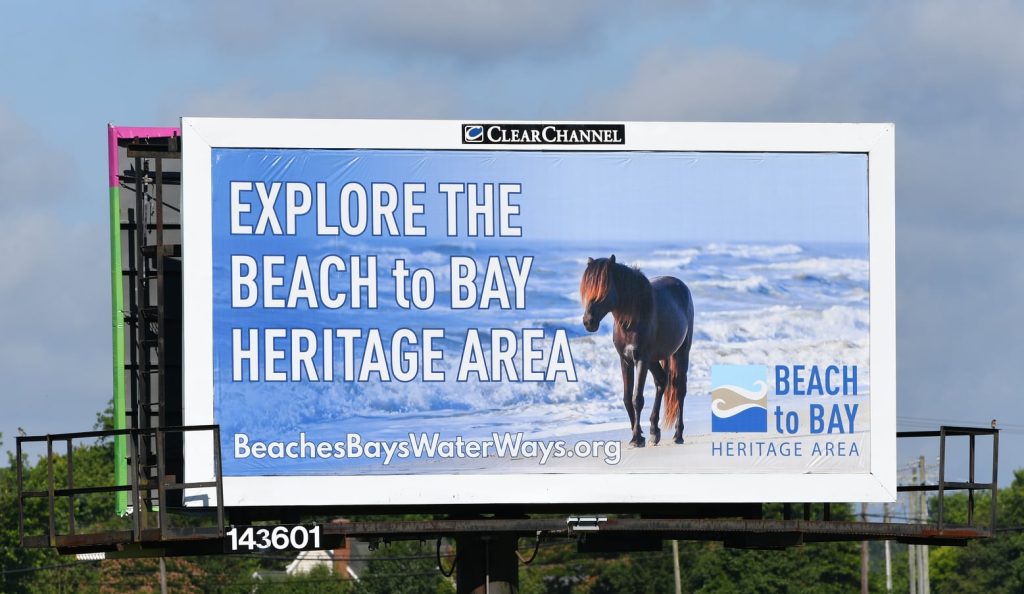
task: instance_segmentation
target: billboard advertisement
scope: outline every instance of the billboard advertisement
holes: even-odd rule
[[[185,418],[187,424],[218,423],[226,505],[381,505],[501,503],[640,503],[754,501],[887,501],[895,498],[895,395],[893,129],[885,124],[721,124],[183,119],[183,218],[185,293]],[[186,438],[186,480],[211,479],[210,438]],[[196,489],[187,499],[195,506],[210,502],[209,494]]]

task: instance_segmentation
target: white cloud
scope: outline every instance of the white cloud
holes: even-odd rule
[[[539,50],[571,44],[601,24],[602,15],[613,3],[605,1],[573,0],[552,3],[542,0],[523,0],[516,2],[480,2],[472,0],[438,0],[430,3],[406,0],[397,2],[315,3],[306,16],[327,14],[333,25],[329,34],[335,42],[373,43],[379,47],[416,48],[423,51],[469,57],[506,51]],[[322,11],[328,5],[334,9]]]
[[[1016,165],[1024,127],[1024,46],[1018,40],[1018,31],[1024,29],[1024,4],[1002,1],[971,4],[944,2],[889,3],[872,8],[862,30],[829,50],[792,62],[770,59],[756,53],[734,49],[687,50],[675,53],[665,48],[654,49],[639,61],[628,84],[596,98],[590,110],[599,117],[684,120],[893,121],[897,124],[899,211],[901,220],[941,225],[1005,224],[1009,220],[1024,221],[1024,201],[1010,199],[1024,188],[1024,169]]]
[[[63,171],[68,155],[44,145],[36,133],[32,130],[12,111],[4,105],[0,104],[0,156],[0,207],[5,215],[0,222],[16,214],[35,209],[60,196],[69,186],[64,175],[53,175],[58,168]]]
[[[617,119],[707,121],[714,120],[754,120],[763,118],[790,94],[796,78],[797,70],[794,65],[764,57],[754,53],[732,48],[697,51],[689,50],[677,52],[662,48],[647,54],[637,66],[633,77],[623,89],[595,102],[590,108],[596,118]]]
[[[399,55],[404,59],[449,59],[463,64],[499,61],[525,56],[548,60],[553,52],[580,52],[626,22],[638,23],[663,14],[699,10],[704,0],[642,0],[626,4],[609,0],[520,0],[516,2],[481,2],[473,0],[436,0],[428,3],[415,0],[358,0],[340,3],[327,0],[298,0],[286,3],[254,3],[240,0],[211,3],[195,2],[186,5],[186,10],[171,17],[140,11],[135,16],[140,22],[155,18],[172,21],[175,30],[188,30],[223,52],[257,54],[278,50],[292,44],[320,45],[335,51]]]
[[[169,112],[174,109],[176,115],[250,117],[420,118],[458,117],[462,104],[458,95],[435,79],[413,74],[400,77],[371,77],[354,74],[333,74],[319,79],[302,88],[287,88],[269,93],[256,81],[242,80],[209,92],[200,92],[187,99],[184,104],[165,108]]]

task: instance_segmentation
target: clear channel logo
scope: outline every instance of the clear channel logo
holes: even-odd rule
[[[461,124],[463,144],[537,145],[625,145],[625,124],[578,124],[556,123],[517,123],[489,123]]]
[[[482,143],[484,139],[484,129],[482,125],[466,124],[463,127],[463,139],[465,143]]]
[[[767,405],[768,385],[768,367],[759,365],[712,365],[712,432],[768,432],[768,409]]]

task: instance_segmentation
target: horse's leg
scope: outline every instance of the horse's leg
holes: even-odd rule
[[[645,443],[641,427],[641,416],[644,405],[644,398],[643,394],[648,370],[648,363],[642,359],[637,364],[636,390],[633,397],[633,403],[635,419],[633,443],[637,447],[644,447]]]
[[[670,381],[676,381],[676,393],[678,400],[678,406],[674,442],[678,444],[683,444],[683,411],[685,399],[687,392],[687,381],[689,358],[691,343],[689,336],[680,349],[673,356],[677,357],[676,364],[676,378],[671,378]]]
[[[667,385],[667,374],[661,362],[655,360],[650,363],[650,370],[655,382],[656,388],[656,394],[650,418],[650,431],[653,441],[653,445],[657,445],[660,440],[661,431],[659,426],[660,418],[660,412],[663,395]]]
[[[623,403],[627,411],[630,422],[631,430],[636,426],[636,420],[633,405],[634,367],[633,361],[628,361],[624,358],[620,357],[620,361],[623,383]],[[629,443],[635,444],[635,430],[634,437]]]

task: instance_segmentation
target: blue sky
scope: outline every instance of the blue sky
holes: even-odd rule
[[[898,359],[901,427],[941,421],[1003,423],[1002,477],[1024,464],[1024,409],[1016,392],[1024,298],[1024,170],[1018,163],[1024,143],[1024,48],[1024,5],[1012,0],[819,3],[803,0],[772,3],[572,0],[556,3],[533,0],[500,4],[453,0],[332,3],[312,0],[258,5],[238,0],[215,3],[196,2],[16,3],[6,7],[0,27],[0,247],[0,372],[4,379],[0,428],[8,449],[18,425],[33,433],[87,428],[110,394],[104,124],[173,125],[181,115],[256,116],[775,121],[895,121],[897,133]]]

